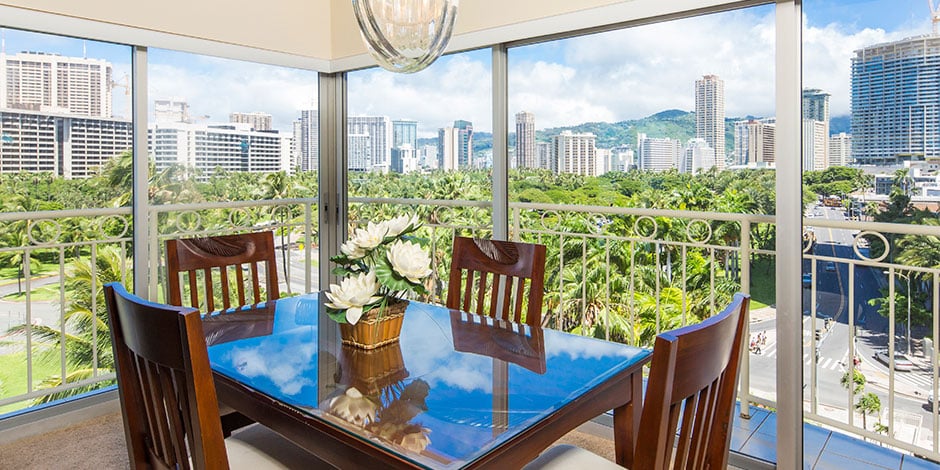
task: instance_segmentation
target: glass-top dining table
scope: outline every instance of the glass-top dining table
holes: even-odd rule
[[[339,326],[322,313],[315,293],[203,316],[203,326],[220,402],[251,419],[273,429],[337,468],[520,468],[563,435],[604,412],[614,410],[617,462],[629,466],[639,421],[643,366],[652,356],[648,350],[542,328],[500,321],[414,301],[407,308],[399,341],[371,351],[340,344]]]

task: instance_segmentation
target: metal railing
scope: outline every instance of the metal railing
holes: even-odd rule
[[[924,407],[927,395],[937,396],[938,376],[937,355],[927,337],[940,337],[940,270],[935,267],[915,267],[896,262],[897,240],[912,236],[936,236],[936,227],[809,219],[816,240],[808,240],[804,254],[805,286],[805,418],[907,451],[939,460],[937,406]],[[547,245],[545,326],[646,346],[657,333],[701,320],[719,310],[734,291],[751,292],[753,286],[762,286],[761,295],[770,295],[766,285],[774,282],[774,216],[607,207],[510,203],[510,237]],[[0,410],[113,382],[106,352],[106,327],[81,330],[80,310],[102,322],[104,308],[97,296],[74,299],[70,290],[84,285],[97,294],[105,281],[129,281],[132,221],[129,208],[0,214],[0,223],[25,229],[20,239],[0,240],[0,258],[20,257],[23,261],[22,302],[3,302],[7,312],[0,356],[23,355],[26,390],[11,390],[13,379],[1,387]],[[167,238],[274,229],[279,255],[279,278],[285,293],[318,290],[317,199],[283,199],[279,200],[152,206],[148,224],[149,282],[151,298],[163,299],[163,244]],[[491,204],[487,202],[349,198],[350,226],[414,211],[424,222],[438,284],[430,300],[440,301],[453,234],[491,236]],[[754,352],[744,355],[739,397],[745,411],[749,403],[775,407],[773,338],[760,355]],[[912,289],[919,319],[929,318],[929,325],[897,336],[899,323],[907,324],[908,302],[888,301],[882,317],[868,301],[884,290],[889,300]],[[913,344],[915,371],[902,371],[900,362],[888,360],[883,366],[872,357],[862,357],[862,362],[831,357],[827,351],[843,351],[848,359],[886,349],[889,358]],[[74,376],[70,341],[83,338],[91,348],[86,376]],[[880,413],[860,416],[854,409],[859,398],[871,392],[883,399]],[[751,323],[760,327],[763,338],[778,313],[769,305],[752,311]],[[864,388],[841,387],[840,377],[858,370],[868,377]],[[37,366],[49,363],[49,353],[58,358],[55,373],[37,377]],[[34,288],[50,282],[53,300],[35,299]],[[884,256],[869,253],[888,247]],[[932,302],[917,307],[921,298]],[[3,290],[11,292],[12,279]],[[838,239],[856,231],[860,235]]]

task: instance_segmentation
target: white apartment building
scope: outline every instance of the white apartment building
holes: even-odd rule
[[[774,149],[775,141],[775,118],[766,118],[759,120],[750,120],[736,121],[734,129],[734,165],[741,166],[768,164],[776,162]]]
[[[371,142],[371,136],[367,134],[356,134],[350,133],[348,136],[348,145],[347,152],[348,156],[347,163],[347,167],[349,171],[367,172],[372,170],[372,154],[373,148]]]
[[[132,148],[132,130],[130,121],[107,118],[100,118],[21,111],[0,111],[0,173],[35,172],[48,172],[69,179],[90,177],[97,173],[100,167],[114,157]]]
[[[803,139],[802,144],[803,166],[804,171],[820,171],[828,168],[828,137],[826,133],[827,127],[824,122],[811,119],[803,119]]]
[[[720,171],[725,168],[725,122],[724,81],[715,75],[706,75],[701,79],[696,81],[695,88],[696,138],[703,139],[713,150],[715,154],[714,160]]]
[[[829,143],[828,147],[829,153],[829,166],[846,166],[852,163],[851,152],[851,135],[841,131],[840,133],[829,136]]]
[[[638,133],[637,138],[637,160],[638,169],[646,171],[663,171],[675,168],[678,168],[682,147],[681,143],[678,139],[664,138],[651,138],[643,133]]]
[[[415,150],[410,144],[406,143],[392,149],[391,170],[392,172],[404,174],[415,172],[420,169],[417,155]]]
[[[112,65],[104,60],[62,56],[55,54],[35,52],[22,52],[12,55],[0,52],[0,95],[3,108],[40,112],[51,114],[65,114],[104,118],[112,118],[112,98],[110,93],[112,82]]]
[[[460,151],[461,133],[460,129],[452,127],[440,128],[438,134],[439,138],[438,142],[437,157],[437,168],[446,171],[454,171],[458,169]]]
[[[714,149],[712,149],[704,139],[693,138],[689,140],[684,150],[682,159],[680,160],[679,171],[683,173],[690,173],[694,175],[712,168],[716,166]]]
[[[597,159],[595,146],[596,136],[591,133],[574,134],[570,131],[563,131],[562,133],[553,137],[552,144],[552,152],[555,162],[556,173],[566,173],[590,176],[597,176]]]
[[[515,168],[540,168],[539,163],[539,157],[536,139],[535,114],[525,111],[521,111],[515,115],[516,125]]]
[[[292,135],[275,131],[254,131],[249,124],[226,124],[214,125],[179,123],[154,124],[149,127],[148,132],[150,152],[154,159],[157,172],[172,165],[180,165],[196,173],[192,176],[197,180],[204,181],[217,171],[266,173],[284,171],[289,173],[293,172],[292,151]]]
[[[234,112],[229,114],[229,122],[234,123],[241,123],[250,124],[254,130],[263,131],[273,130],[273,118],[271,114],[260,112],[252,112],[248,113]]]
[[[319,149],[319,138],[318,134],[319,126],[319,117],[317,109],[306,109],[301,111],[300,117],[295,123],[294,129],[295,151],[295,162],[299,166],[301,171],[313,171],[318,169]]]
[[[368,135],[370,148],[369,160],[361,164],[357,163],[356,171],[387,171],[391,166],[391,151],[393,139],[393,131],[391,119],[386,116],[349,116],[347,120],[348,135]]]

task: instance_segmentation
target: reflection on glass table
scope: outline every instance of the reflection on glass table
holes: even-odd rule
[[[650,359],[650,351],[541,328],[495,321],[433,305],[413,301],[406,312],[400,342],[370,352],[340,345],[337,325],[319,313],[316,293],[276,301],[274,307],[250,314],[252,321],[229,321],[229,316],[247,315],[245,310],[204,316],[204,323],[240,325],[253,333],[242,336],[232,330],[208,348],[220,398],[247,416],[274,429],[336,466],[369,464],[416,468],[474,468],[485,465],[513,465],[530,460],[564,433],[611,408],[630,417],[622,423],[633,423],[632,393],[640,390],[642,366]]]

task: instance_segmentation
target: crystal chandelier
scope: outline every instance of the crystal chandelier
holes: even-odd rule
[[[372,55],[382,67],[392,72],[411,73],[424,69],[436,60],[445,49],[451,36],[459,0],[351,0],[360,29],[361,34]]]

